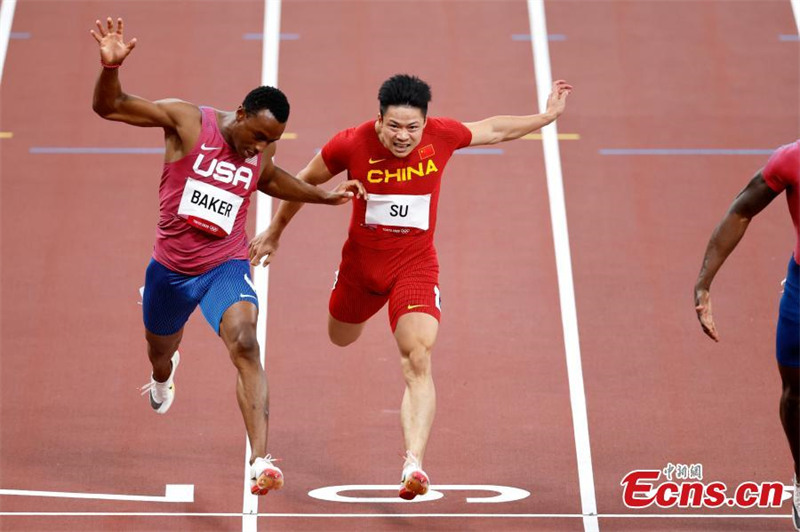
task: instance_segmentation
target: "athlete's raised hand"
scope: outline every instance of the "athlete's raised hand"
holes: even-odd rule
[[[546,112],[554,114],[556,117],[563,113],[565,109],[567,96],[569,95],[573,87],[563,80],[558,80],[553,83],[552,90],[548,98]]]
[[[346,203],[355,197],[356,198],[367,199],[367,193],[362,183],[357,180],[347,180],[337,185],[330,193],[331,197],[328,203],[334,205],[340,205]]]
[[[118,17],[115,29],[113,19],[109,16],[106,21],[105,28],[100,19],[96,20],[98,31],[90,30],[91,35],[93,36],[100,46],[100,53],[102,63],[108,66],[117,66],[122,64],[122,63],[136,45],[137,40],[134,38],[127,43],[124,42],[123,33],[123,19]]]
[[[713,319],[711,302],[709,291],[704,289],[697,289],[695,293],[695,309],[699,320],[705,334],[717,342],[719,341],[719,336]]]

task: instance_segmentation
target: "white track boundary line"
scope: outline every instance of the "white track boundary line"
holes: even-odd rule
[[[261,84],[278,87],[278,70],[281,0],[264,0],[264,14],[262,50],[262,65]],[[266,369],[267,316],[268,306],[269,270],[260,266],[254,268],[253,278],[259,300],[260,311],[257,322],[257,339],[259,344],[261,365]],[[249,459],[251,452],[250,440],[246,437],[246,449],[244,474],[242,532],[253,532],[257,531],[258,497],[250,494],[250,472]],[[256,233],[263,231],[268,227],[272,217],[272,198],[264,194],[258,194],[256,202]]]
[[[16,0],[2,0],[2,5],[0,5],[0,85],[2,82],[4,67],[10,36],[11,29],[16,5]]]
[[[577,460],[584,528],[586,532],[595,532],[599,530],[584,388],[574,290],[561,165],[556,125],[553,123],[542,129],[542,137],[553,233],[563,329]],[[544,0],[528,0],[529,21],[531,30],[534,65],[540,112],[546,110],[546,100],[551,90],[552,80],[544,5]]]
[[[796,26],[799,37],[800,35],[800,0],[791,0],[791,4],[794,16]]]
[[[350,514],[332,513],[261,513],[255,515],[259,517],[302,518],[378,518],[382,519],[425,518],[501,518],[514,519],[553,518],[560,519],[564,518],[585,519],[585,514],[558,514],[552,513],[530,514],[470,513],[465,514],[455,513],[450,514],[442,513],[389,514],[379,513],[354,513]],[[237,518],[243,515],[238,513],[164,512],[0,512],[0,517],[226,517]],[[598,518],[631,519],[655,519],[659,518],[670,519],[790,519],[790,514],[625,514],[599,514]]]

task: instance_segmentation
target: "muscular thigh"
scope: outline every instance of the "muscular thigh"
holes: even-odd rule
[[[399,271],[390,295],[389,304],[389,319],[393,332],[397,329],[398,320],[403,316],[410,313],[422,313],[430,315],[438,321],[441,319],[441,293],[438,286],[439,268],[438,261],[435,250],[431,247],[405,264]]]
[[[143,319],[146,330],[153,335],[166,337],[178,333],[183,327],[199,301],[199,295],[191,282],[193,278],[170,270],[152,258],[146,270],[144,291],[142,295]]]

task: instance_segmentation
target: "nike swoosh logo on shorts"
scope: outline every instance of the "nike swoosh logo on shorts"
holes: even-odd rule
[[[411,310],[422,307],[426,307],[429,306],[424,304],[421,304],[417,305],[408,305],[406,309]]]
[[[383,159],[379,159],[373,160],[371,157],[369,160],[369,164],[375,164],[386,160],[385,158]]]
[[[201,149],[205,151],[209,151],[221,149],[221,147],[206,146],[204,143],[201,145]]]
[[[244,294],[240,293],[240,297],[243,298],[248,298],[246,297],[252,298],[257,300],[257,297],[249,294]]]

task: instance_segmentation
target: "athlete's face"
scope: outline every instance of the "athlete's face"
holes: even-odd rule
[[[280,139],[287,125],[277,121],[271,113],[266,109],[250,115],[246,114],[241,106],[236,113],[236,121],[231,135],[234,148],[239,155],[245,158],[249,158],[264,151],[269,145]]]
[[[425,117],[419,108],[406,106],[389,106],[383,115],[379,117],[376,128],[379,138],[384,146],[395,156],[399,158],[406,157],[417,147],[421,140],[426,121]]]

